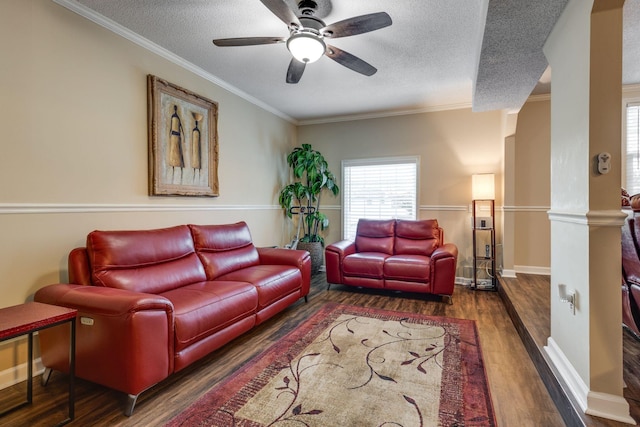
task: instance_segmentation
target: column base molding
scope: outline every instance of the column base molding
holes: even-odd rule
[[[582,410],[585,414],[604,418],[626,423],[632,425],[636,425],[635,421],[629,414],[629,406],[624,397],[606,393],[594,392],[589,389],[552,337],[549,337],[544,348],[550,360],[563,380],[569,391],[573,396]]]

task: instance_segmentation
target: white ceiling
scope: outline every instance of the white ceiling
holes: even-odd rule
[[[347,69],[327,57],[307,66],[299,83],[291,85],[284,81],[291,57],[284,44],[235,47],[215,47],[211,39],[262,36],[288,37],[287,27],[258,0],[53,0],[122,35],[154,49],[167,52],[228,89],[296,123],[309,123],[334,120],[339,117],[357,117],[472,106],[475,111],[507,108],[518,109],[530,94],[548,91],[549,84],[537,84],[547,65],[541,47],[568,0],[375,0],[359,1],[337,0],[316,0],[319,5],[317,15],[328,24],[359,15],[384,11],[392,17],[393,25],[376,31],[332,40],[330,44],[359,57],[379,69],[375,75],[367,77]],[[640,84],[640,0],[625,0],[623,84]],[[293,9],[297,0],[285,0]]]

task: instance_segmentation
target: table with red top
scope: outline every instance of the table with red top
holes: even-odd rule
[[[75,392],[74,388],[75,374],[75,336],[76,332],[75,321],[78,310],[35,302],[27,302],[27,303],[0,309],[0,342],[8,340],[19,336],[28,335],[27,387],[27,397],[26,401],[4,411],[0,415],[32,403],[33,365],[33,333],[40,330],[56,326],[68,322],[70,326],[69,381],[69,417],[57,425],[63,425],[74,419]]]

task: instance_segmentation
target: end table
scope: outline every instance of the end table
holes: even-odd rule
[[[78,310],[35,302],[27,302],[27,303],[0,309],[0,342],[8,340],[19,336],[28,335],[27,385],[27,400],[4,411],[0,415],[32,403],[33,367],[33,333],[40,330],[56,326],[68,322],[71,328],[69,362],[69,407],[68,418],[62,421],[58,425],[66,424],[74,419],[75,389],[75,346],[76,328],[75,321]]]

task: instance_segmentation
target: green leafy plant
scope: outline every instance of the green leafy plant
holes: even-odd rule
[[[302,242],[321,242],[324,246],[324,240],[320,233],[329,226],[329,220],[326,215],[319,211],[321,194],[324,190],[328,190],[336,197],[340,192],[333,173],[329,171],[327,162],[321,153],[313,149],[310,144],[304,144],[295,148],[287,157],[287,162],[296,181],[284,187],[281,191],[279,197],[279,205],[285,209],[286,214],[290,219],[295,214],[300,215],[296,240]],[[301,226],[303,230],[302,237],[300,236]]]

